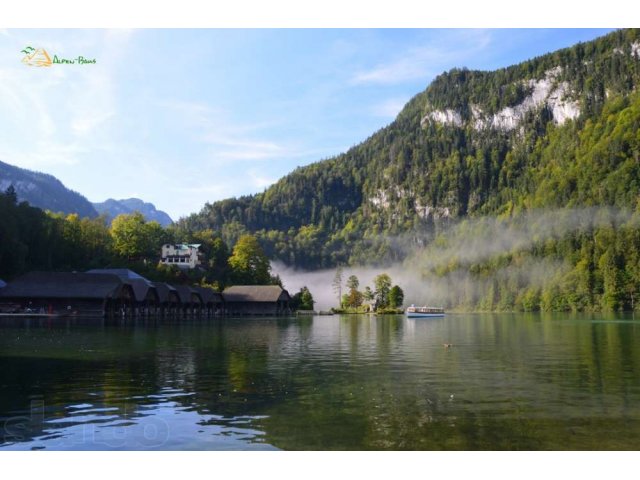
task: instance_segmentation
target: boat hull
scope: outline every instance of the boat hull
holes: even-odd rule
[[[440,317],[444,317],[446,313],[424,313],[413,312],[409,313],[405,313],[408,318],[423,318]]]

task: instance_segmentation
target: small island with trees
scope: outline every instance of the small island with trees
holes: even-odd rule
[[[372,290],[370,286],[365,286],[363,291],[359,291],[360,281],[356,275],[350,275],[346,280],[346,285],[347,291],[343,293],[342,286],[344,271],[342,267],[338,267],[332,285],[335,292],[339,300],[339,308],[333,308],[332,312],[349,314],[362,313],[391,314],[403,313],[402,306],[404,299],[404,291],[397,285],[393,285],[391,277],[387,273],[382,273],[376,276],[374,280],[374,289]]]

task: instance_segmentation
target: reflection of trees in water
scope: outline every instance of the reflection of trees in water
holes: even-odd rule
[[[344,316],[291,319],[223,319],[207,322],[142,322],[94,327],[65,326],[3,328],[0,337],[0,416],[28,414],[32,400],[42,401],[44,419],[73,419],[67,406],[89,404],[94,408],[111,408],[107,414],[131,420],[143,407],[169,401],[202,414],[202,425],[234,425],[241,419],[247,428],[262,430],[268,443],[284,449],[454,449],[635,448],[640,438],[638,399],[639,350],[635,348],[640,330],[636,324],[596,323],[586,326],[583,319],[530,316],[483,315],[413,323],[401,317]],[[46,425],[35,416],[22,433],[25,439],[41,436]],[[443,349],[444,342],[455,343],[453,348]]]
[[[537,315],[528,317],[485,315],[462,322],[444,323],[441,329],[434,324],[412,324],[407,336],[397,336],[404,344],[401,359],[388,354],[391,343],[385,325],[377,324],[375,339],[371,337],[370,323],[352,318],[342,318],[342,334],[349,333],[350,354],[376,343],[376,356],[349,369],[347,357],[334,354],[334,360],[344,362],[329,371],[307,370],[313,377],[303,382],[314,387],[310,390],[301,385],[299,397],[283,399],[262,423],[268,442],[284,449],[349,448],[393,449],[499,449],[634,448],[640,439],[638,410],[633,411],[617,389],[637,388],[638,353],[629,349],[638,333],[621,334],[615,323],[605,327],[629,345],[616,347],[604,338],[594,342],[607,351],[603,358],[597,350],[580,351],[587,345],[580,339],[589,338],[589,327],[578,323],[578,331],[567,330],[565,325]],[[610,380],[615,394],[609,398],[627,411],[604,416],[600,411],[585,412],[578,406],[584,403],[583,395],[593,393],[595,403],[602,400],[601,392],[582,389],[579,376],[580,362],[568,369],[566,363],[575,358],[586,359],[594,365],[601,361],[608,362],[616,373]],[[566,389],[564,408],[557,410],[548,394],[558,387]],[[465,369],[474,362],[491,373],[477,379]],[[460,344],[445,352],[436,342],[456,337]],[[414,345],[416,338],[422,341],[432,338],[422,351]],[[547,355],[543,364],[531,365],[541,355]],[[420,336],[421,330],[430,333],[428,337]],[[608,440],[612,428],[617,432]]]

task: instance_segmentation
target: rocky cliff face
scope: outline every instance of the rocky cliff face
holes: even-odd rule
[[[536,80],[525,80],[518,82],[530,93],[520,102],[513,106],[506,107],[495,113],[487,115],[479,105],[469,104],[471,115],[469,121],[473,128],[477,131],[488,128],[509,131],[517,128],[529,113],[537,113],[544,108],[548,109],[554,122],[560,126],[568,120],[577,118],[580,114],[580,104],[574,99],[575,93],[568,82],[557,80],[563,68],[558,66],[545,72],[544,78]],[[421,124],[424,128],[426,123],[431,121],[446,125],[462,127],[465,123],[460,112],[450,109],[443,110],[433,110],[422,118]]]

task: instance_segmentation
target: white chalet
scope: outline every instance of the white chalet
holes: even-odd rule
[[[162,246],[161,263],[167,265],[174,265],[180,268],[189,269],[197,268],[196,267],[202,264],[202,255],[199,250],[200,244],[165,244]]]

